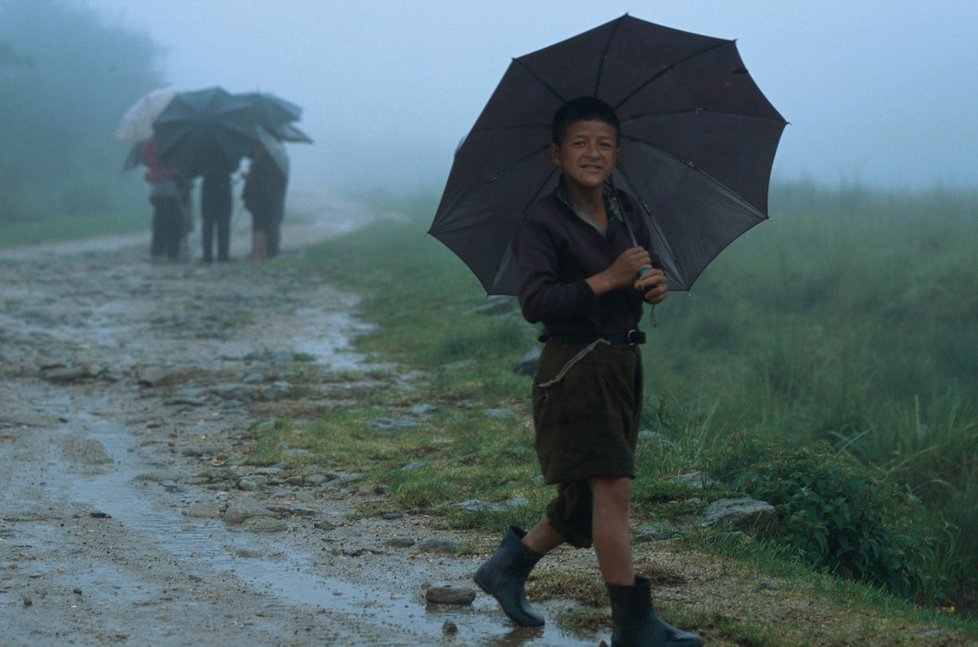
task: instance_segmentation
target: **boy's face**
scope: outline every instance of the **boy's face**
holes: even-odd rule
[[[560,145],[550,143],[550,149],[552,160],[563,172],[567,183],[582,189],[593,189],[602,186],[614,170],[619,152],[619,147],[614,127],[603,121],[590,120],[574,122],[570,125]]]

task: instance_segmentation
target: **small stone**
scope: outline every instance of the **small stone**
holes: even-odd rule
[[[395,536],[388,539],[384,542],[386,546],[402,548],[408,548],[415,545],[415,541],[412,537],[404,535]]]
[[[462,550],[462,545],[457,541],[452,539],[436,538],[431,538],[423,541],[418,545],[418,549],[422,552],[440,553],[449,554],[459,554]]]
[[[221,517],[221,509],[218,504],[201,502],[189,505],[180,512],[183,516],[191,518],[205,518],[216,519]]]
[[[715,482],[705,473],[698,471],[688,472],[670,479],[671,483],[684,486],[692,489],[696,489],[700,490],[714,486]]]
[[[260,516],[258,517],[251,517],[244,520],[240,525],[242,530],[254,532],[265,532],[269,533],[286,531],[287,527],[285,522],[277,518]]]
[[[443,604],[459,606],[464,606],[469,605],[474,601],[476,594],[474,590],[467,588],[447,586],[443,587],[432,587],[427,589],[425,596],[427,602],[433,604]]]
[[[706,527],[722,523],[726,523],[737,530],[748,532],[756,536],[761,537],[768,535],[777,527],[778,519],[778,514],[775,508],[767,502],[756,500],[748,497],[719,499],[711,503],[704,512],[700,522],[701,526]]]
[[[534,347],[528,351],[519,359],[517,363],[512,366],[512,371],[518,375],[531,376],[535,375],[538,368],[541,351],[539,347]]]
[[[79,366],[77,367],[64,367],[52,368],[43,372],[44,379],[54,382],[72,382],[81,380],[92,377],[89,367]]]
[[[383,437],[391,437],[395,432],[413,429],[419,427],[421,423],[415,420],[397,420],[382,418],[368,421],[368,426],[376,435]]]
[[[670,523],[666,521],[659,521],[641,526],[636,529],[634,539],[635,543],[643,543],[668,540],[678,534],[676,528]]]
[[[326,475],[322,474],[310,474],[305,477],[305,482],[310,486],[317,486],[321,485],[325,483],[329,480]]]
[[[227,523],[232,525],[242,523],[248,519],[258,517],[274,517],[275,513],[260,504],[256,501],[249,499],[241,499],[231,503],[225,511],[222,519]]]

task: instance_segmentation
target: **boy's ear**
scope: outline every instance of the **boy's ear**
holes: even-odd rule
[[[548,146],[548,148],[552,162],[557,166],[561,165],[560,149],[558,145],[552,142]]]

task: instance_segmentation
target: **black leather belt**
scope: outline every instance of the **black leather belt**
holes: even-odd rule
[[[615,345],[638,345],[646,343],[646,336],[644,332],[638,329],[634,329],[623,333],[617,333],[599,336],[595,335],[544,335],[540,337],[540,342],[545,342],[551,338],[567,344],[589,344],[600,339],[604,339],[607,343]]]

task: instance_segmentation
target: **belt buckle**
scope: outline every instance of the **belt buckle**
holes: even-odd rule
[[[645,339],[645,336],[643,332],[637,329],[632,329],[627,332],[625,340],[627,344],[632,346],[644,343]]]

